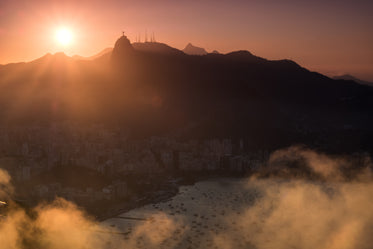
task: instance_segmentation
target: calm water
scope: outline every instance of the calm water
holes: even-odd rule
[[[244,211],[253,204],[255,199],[260,194],[257,188],[246,184],[246,181],[234,179],[219,179],[217,180],[199,182],[191,186],[180,186],[178,194],[168,201],[144,206],[119,215],[118,217],[109,219],[103,222],[104,225],[116,229],[121,232],[127,241],[129,246],[138,248],[221,248],[224,241],[224,237],[229,235],[231,240],[231,233],[239,235],[235,243],[237,247],[247,248],[250,247],[250,238],[242,235],[239,231],[245,228],[237,222]]]
[[[348,249],[361,248],[372,249],[373,219],[373,203],[372,199],[373,185],[371,181],[357,182],[318,182],[296,179],[291,180],[271,179],[217,179],[215,180],[199,182],[192,186],[182,186],[176,196],[165,202],[144,206],[103,222],[104,227],[111,229],[115,233],[109,239],[108,247],[119,248],[114,240],[120,240],[122,248],[213,248],[234,249],[247,248],[268,249],[303,248],[307,249],[318,248]]]

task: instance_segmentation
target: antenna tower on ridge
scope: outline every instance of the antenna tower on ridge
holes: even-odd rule
[[[152,34],[152,42],[155,43],[156,41],[154,31]]]

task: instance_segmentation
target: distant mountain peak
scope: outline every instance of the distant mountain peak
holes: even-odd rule
[[[53,56],[61,58],[69,57],[63,52],[56,52]]]
[[[45,58],[66,58],[68,57],[71,58],[68,56],[63,52],[57,52],[53,54],[48,52],[49,53],[47,53],[43,56],[38,59]]]
[[[132,47],[130,40],[126,37],[128,36],[123,35],[116,41],[112,54],[112,59],[115,60],[122,58],[127,55],[133,54],[134,50],[133,45]]]
[[[75,55],[71,57],[72,59],[77,60],[93,60],[105,55],[110,54],[112,52],[113,48],[109,48],[111,47],[107,48],[106,48],[102,50],[96,54],[95,54],[91,56],[86,57],[78,55]]]
[[[114,49],[118,48],[133,49],[133,48],[130,41],[127,37],[127,36],[124,35],[122,36],[116,41]]]
[[[365,85],[373,86],[373,82],[369,82],[364,80],[362,80],[353,76],[349,74],[345,74],[343,75],[331,77],[336,80],[346,80],[355,81],[355,82],[360,84]]]
[[[185,54],[194,55],[204,55],[208,54],[206,50],[204,48],[198,47],[195,46],[190,43],[189,42],[183,50],[182,50]]]

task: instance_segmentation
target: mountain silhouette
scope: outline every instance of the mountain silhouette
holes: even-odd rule
[[[98,53],[92,56],[87,57],[79,56],[81,55],[76,55],[72,56],[73,59],[78,60],[93,60],[98,58],[104,55],[110,54],[112,52],[113,48],[106,48],[104,49]]]
[[[347,80],[335,80],[315,72],[311,72],[290,60],[268,60],[257,56],[247,51],[237,51],[226,54],[218,54],[212,53],[200,56],[188,55],[165,44],[152,42],[131,44],[127,37],[122,36],[116,42],[112,51],[92,60],[76,60],[61,53],[49,54],[31,62],[5,65],[0,67],[0,122],[25,124],[63,120],[71,120],[89,124],[98,122],[107,125],[119,124],[131,130],[131,136],[142,137],[157,135],[170,135],[185,138],[244,138],[257,148],[263,146],[275,148],[296,143],[316,144],[337,150],[350,149],[373,148],[373,88]],[[328,141],[320,144],[320,139]],[[337,138],[344,137],[344,142]]]
[[[179,50],[171,47],[165,44],[156,42],[149,42],[141,43],[137,42],[139,43],[133,43],[132,46],[133,46],[135,50],[152,53],[157,53],[173,55],[178,55],[182,54],[182,51]]]
[[[130,41],[127,37],[123,35],[123,36],[119,38],[116,42],[111,56],[112,60],[123,60],[123,58],[132,56],[133,54],[134,56],[134,49],[130,42]]]
[[[206,55],[207,53],[207,51],[203,48],[198,47],[194,46],[190,43],[189,42],[183,50],[182,50],[185,54],[192,55]]]
[[[342,75],[333,77],[333,79],[340,80],[346,80],[353,81],[360,84],[373,86],[373,82],[364,81],[357,78],[353,76],[346,74],[344,75]]]

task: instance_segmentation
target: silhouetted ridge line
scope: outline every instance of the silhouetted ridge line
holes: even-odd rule
[[[73,59],[78,60],[93,60],[109,54],[113,51],[113,48],[105,48],[105,49],[96,54],[91,56],[85,57],[78,55],[76,55],[72,56]]]
[[[146,52],[163,54],[176,55],[181,55],[184,53],[183,52],[177,49],[171,47],[166,44],[157,42],[148,42],[144,43],[136,42],[137,43],[132,43],[132,47],[133,46],[135,50],[140,51]]]
[[[333,77],[333,79],[338,80],[346,80],[353,81],[360,84],[366,85],[373,86],[373,82],[369,82],[367,81],[361,80],[353,76],[346,74],[345,75],[337,76]]]
[[[204,55],[208,54],[206,50],[203,48],[198,47],[194,46],[190,43],[189,42],[183,50],[182,50],[185,54],[192,55]]]
[[[0,66],[0,122],[16,122],[23,123],[74,120],[91,123],[119,124],[128,128],[133,136],[143,137],[166,134],[187,138],[216,137],[243,137],[257,144],[276,146],[285,145],[290,141],[305,143],[314,141],[315,136],[326,136],[330,134],[348,134],[352,138],[344,146],[349,147],[370,146],[372,140],[369,134],[373,134],[373,88],[348,81],[331,79],[318,73],[312,72],[290,60],[268,60],[254,55],[247,51],[236,51],[226,54],[215,54],[211,53],[201,56],[190,56],[165,44],[154,42],[131,44],[127,37],[122,36],[116,42],[112,52],[93,60],[75,60],[62,54],[47,55],[29,63]],[[334,146],[340,146],[340,141]]]
[[[123,36],[119,38],[116,42],[111,56],[112,60],[117,61],[115,60],[120,60],[124,57],[126,56],[130,56],[134,54],[134,49],[129,40],[126,36],[123,35]]]

